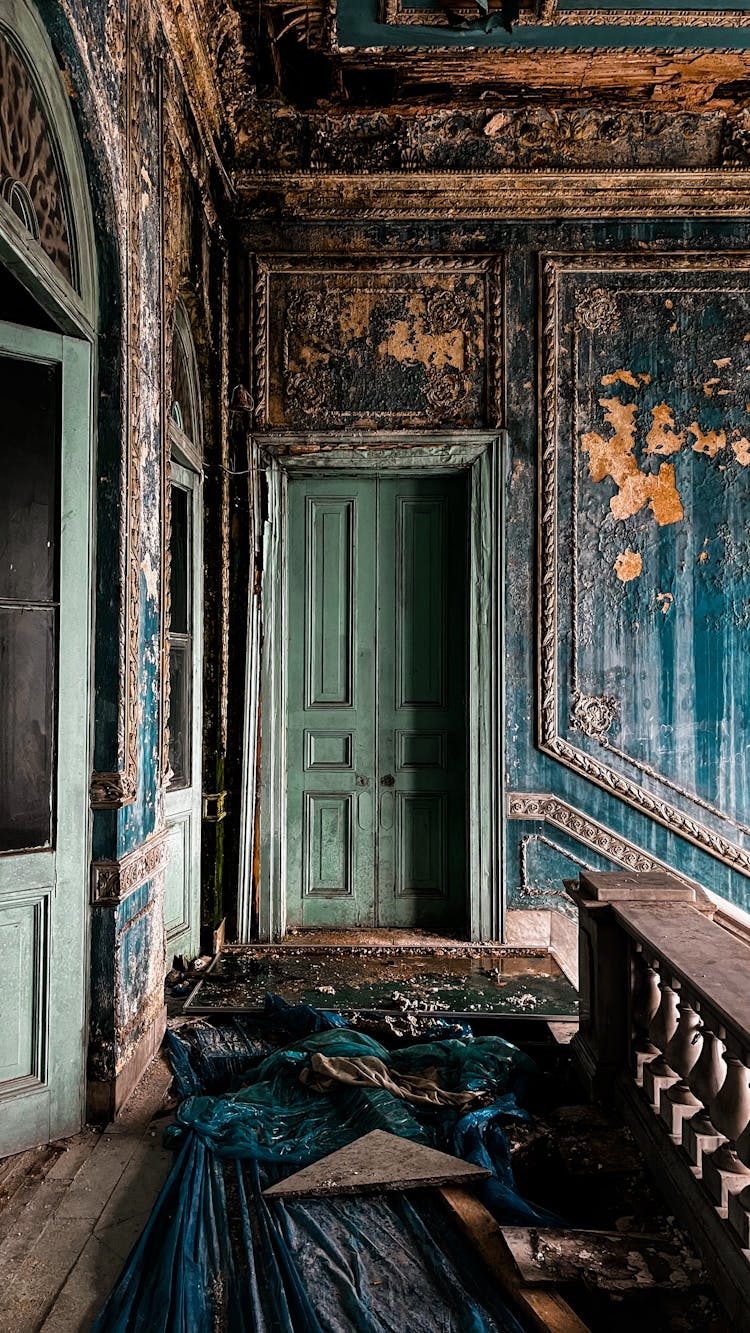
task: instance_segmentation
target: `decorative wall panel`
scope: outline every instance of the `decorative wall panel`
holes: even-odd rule
[[[750,779],[746,740],[750,718],[750,660],[746,651],[750,612],[750,344],[750,255],[679,254],[548,258],[544,266],[540,736],[544,751],[731,866],[750,875]]]
[[[495,386],[500,380],[501,334],[499,281],[491,283],[494,261],[481,257],[467,260],[437,256],[426,259],[342,260],[313,261],[281,258],[259,260],[256,294],[256,425],[273,428],[383,428],[448,425],[467,428],[496,423]]]
[[[20,894],[8,898],[0,908],[0,947],[4,964],[0,973],[0,1010],[3,1020],[0,1030],[0,1098],[40,1085],[46,1081],[48,1009],[49,891],[35,889],[30,895]]]

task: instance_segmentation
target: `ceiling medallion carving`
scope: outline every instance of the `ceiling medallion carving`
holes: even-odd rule
[[[0,193],[15,214],[41,247],[67,282],[75,285],[73,247],[63,180],[59,171],[53,139],[33,83],[18,54],[4,35],[0,32]]]
[[[583,295],[577,304],[576,313],[576,325],[593,333],[616,331],[620,326],[620,313],[616,299],[612,294],[601,288],[594,288]]]
[[[595,740],[603,741],[619,716],[620,704],[616,698],[603,695],[587,695],[577,690],[573,694],[570,716],[570,727]]]

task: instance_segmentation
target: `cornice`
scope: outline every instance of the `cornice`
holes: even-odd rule
[[[161,0],[159,11],[162,27],[181,80],[206,155],[218,172],[229,194],[232,187],[224,162],[221,149],[228,136],[229,115],[215,64],[204,37],[209,30],[209,17],[204,0]]]
[[[434,221],[639,218],[750,218],[750,169],[728,168],[711,170],[559,171],[440,172],[348,173],[238,173],[236,184],[242,202],[237,215],[247,221],[272,218],[300,221],[347,220]]]
[[[538,0],[534,6],[523,6],[515,26],[565,27],[570,26],[602,26],[717,27],[736,28],[750,25],[750,13],[734,9],[632,9],[559,9],[557,0]],[[389,26],[420,26],[446,30],[446,19],[442,11],[434,8],[419,9],[404,5],[402,0],[379,0],[378,21]],[[465,10],[467,17],[477,18],[476,10],[468,5]]]

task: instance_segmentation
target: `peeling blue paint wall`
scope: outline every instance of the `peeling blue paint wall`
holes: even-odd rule
[[[216,424],[219,441],[224,424],[216,405],[226,386],[216,368],[222,357],[222,291],[213,274],[223,266],[223,239],[211,198],[210,172],[175,58],[163,31],[160,5],[122,0],[39,0],[39,7],[67,83],[84,150],[94,215],[101,299],[97,365],[97,443],[93,826],[93,902],[90,926],[91,968],[89,1069],[93,1104],[104,1113],[115,1107],[114,1084],[140,1057],[163,1023],[163,978],[166,965],[163,916],[163,809],[167,767],[164,633],[168,591],[165,585],[166,418],[170,404],[168,376],[171,323],[178,291],[191,300],[196,317],[196,341],[212,349],[203,367],[214,378],[205,398],[207,419]],[[221,583],[221,562],[211,573]]]

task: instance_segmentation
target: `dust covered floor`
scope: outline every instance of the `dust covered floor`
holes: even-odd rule
[[[628,1129],[601,1107],[577,1104],[569,1100],[575,1089],[562,1078],[562,1102],[553,1097],[547,1106],[537,1108],[532,1122],[507,1124],[505,1131],[510,1143],[513,1175],[520,1193],[563,1218],[569,1227],[619,1233],[624,1239],[648,1234],[676,1247],[678,1256],[663,1277],[661,1289],[639,1285],[637,1254],[633,1254],[635,1279],[629,1291],[618,1290],[618,1275],[597,1264],[595,1254],[588,1255],[584,1282],[560,1285],[560,1290],[593,1333],[631,1333],[641,1326],[653,1333],[725,1333],[730,1326],[686,1234],[676,1226]]]
[[[278,947],[226,947],[187,996],[185,1013],[262,1013],[267,993],[281,996],[287,1003],[302,1003],[339,1012],[432,1013],[468,1018],[521,1015],[574,1020],[578,1010],[577,993],[548,952],[496,949],[450,943],[432,938],[395,947],[391,942],[361,944],[291,942]]]

